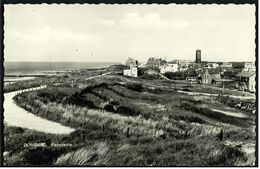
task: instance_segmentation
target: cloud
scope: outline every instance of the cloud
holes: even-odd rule
[[[93,60],[108,61],[122,61],[129,56],[138,58],[140,60],[145,60],[152,56],[157,57],[166,55],[170,58],[194,59],[194,51],[199,48],[203,51],[203,57],[205,60],[232,61],[235,55],[237,60],[243,60],[254,59],[255,45],[255,5],[227,5],[223,6],[219,5],[198,6],[184,5],[118,5],[49,5],[45,4],[37,5],[22,5],[5,5],[5,23],[4,27],[5,59],[10,60],[23,61],[27,60],[44,61],[52,60],[61,61],[88,61]],[[90,57],[93,51],[94,57]]]
[[[115,24],[116,23],[115,20],[109,19],[98,19],[93,22],[96,23],[102,26],[109,27],[113,27]]]
[[[190,25],[189,21],[173,19],[168,19],[168,20],[163,18],[157,13],[149,13],[142,16],[136,13],[127,13],[120,21],[119,19],[119,23],[130,28],[135,29],[153,30],[161,33],[171,29],[175,29],[189,27]]]
[[[47,61],[58,60],[72,60],[70,59],[76,60],[75,56],[84,60],[84,54],[89,53],[90,48],[100,40],[100,36],[98,34],[88,33],[83,33],[72,31],[68,29],[62,28],[53,28],[46,26],[41,29],[33,30],[30,33],[22,31],[18,29],[11,28],[5,31],[5,37],[4,41],[5,45],[5,57],[9,60],[21,60],[26,61],[43,60]],[[75,51],[79,51],[76,54]]]
[[[219,25],[215,22],[215,21],[207,19],[203,21],[202,24],[202,25],[211,27],[215,27]]]
[[[188,27],[192,24],[190,22],[183,20],[174,20],[173,22],[172,20],[173,27],[178,28],[183,28]]]
[[[88,40],[89,42],[93,42],[93,41],[98,39],[99,37],[98,35],[89,33],[85,33],[75,32],[65,28],[61,28],[57,27],[57,28],[46,26],[44,27],[40,28],[42,29],[31,30],[30,33],[15,29],[16,28],[11,28],[5,31],[5,35],[6,39],[11,38],[18,38],[25,41],[37,42],[38,41],[64,41],[68,40],[73,41],[84,41]]]

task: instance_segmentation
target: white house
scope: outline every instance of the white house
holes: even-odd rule
[[[163,73],[161,74],[168,72],[174,72],[178,71],[178,64],[176,63],[167,63],[167,64],[160,66],[160,73]]]
[[[188,70],[188,66],[183,66],[179,65],[178,68],[179,71],[184,71]]]
[[[215,68],[219,67],[219,64],[217,63],[212,63],[212,67]]]
[[[138,71],[136,66],[130,65],[130,69],[123,70],[123,75],[127,76],[138,77],[137,71],[138,73]]]
[[[232,68],[233,64],[232,66],[232,63],[228,62],[222,62],[224,63],[220,66],[223,67],[228,68]]]
[[[251,71],[255,72],[256,70],[255,63],[253,62],[247,62],[244,64],[244,68],[243,71],[244,71],[253,72]]]
[[[209,63],[205,65],[204,68],[211,69],[211,68],[215,68],[219,67],[219,64],[215,63]]]
[[[255,80],[256,76],[256,73],[254,72],[241,72],[237,74],[238,84],[239,89],[244,91],[245,90],[252,92],[255,92],[256,90],[256,78]]]

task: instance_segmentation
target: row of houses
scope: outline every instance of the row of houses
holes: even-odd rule
[[[226,62],[203,62],[197,63],[193,61],[187,60],[173,60],[169,62],[160,58],[156,58],[150,57],[146,63],[145,67],[154,68],[160,69],[160,73],[170,72],[183,71],[187,71],[187,70],[195,68],[196,70],[207,69],[213,69],[220,68],[224,71],[227,71],[233,69],[238,69],[241,71],[256,71],[255,63],[253,62],[242,62],[238,63]]]
[[[236,74],[235,79],[231,79],[221,78],[221,75],[219,74],[211,74],[207,71],[209,70],[207,69],[197,77],[197,79],[198,83],[205,84],[209,84],[207,85],[214,84],[219,84],[228,83],[232,82],[236,84],[236,87],[243,91],[255,92],[256,88],[255,90],[256,81],[255,79],[256,77],[256,73],[252,71],[243,71]],[[187,79],[185,80],[189,80],[191,79]]]
[[[213,69],[220,68],[224,70],[222,71],[227,71],[233,69],[238,69],[241,71],[256,71],[256,67],[254,62],[209,62],[203,61],[199,63],[193,62],[195,61],[185,60],[178,60],[176,59],[169,62],[165,60],[160,58],[150,57],[147,61],[146,63],[141,64],[140,65],[136,59],[130,57],[125,61],[125,65],[130,66],[130,65],[138,67],[145,67],[157,69],[160,69],[160,72],[163,73],[167,72],[186,71],[190,69],[195,68],[196,70],[207,69]]]
[[[236,70],[235,72],[232,63],[225,62],[221,64],[217,63],[208,62],[204,64],[199,63],[199,67],[194,68],[194,65],[198,67],[198,64],[191,61],[179,60],[175,60],[168,62],[160,58],[149,58],[146,64],[142,64],[138,63],[138,61],[133,58],[129,58],[125,61],[125,65],[129,67],[129,69],[125,69],[122,73],[126,76],[138,77],[138,68],[144,67],[156,70],[161,73],[164,74],[168,72],[180,72],[190,70],[194,70],[194,76],[190,76],[186,77],[186,81],[195,81],[202,84],[221,84],[225,83],[236,82],[237,86],[240,90],[244,90],[252,92],[255,92],[255,64],[250,62],[243,63],[235,65]]]

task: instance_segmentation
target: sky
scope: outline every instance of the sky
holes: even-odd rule
[[[57,4],[53,5],[43,4],[40,5],[20,4],[4,6],[4,53],[5,61],[17,61],[74,62],[121,62],[125,60],[129,57],[133,57],[141,62],[145,62],[150,57],[159,57],[164,58],[168,61],[175,59],[195,60],[195,51],[198,49],[202,50],[202,61],[255,61],[255,5],[178,5],[174,4],[168,5],[147,5],[143,4],[137,5],[107,5],[103,4],[97,5],[61,5]]]

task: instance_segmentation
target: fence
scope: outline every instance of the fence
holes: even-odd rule
[[[28,92],[34,91],[46,88],[47,86],[48,85],[45,85],[37,87],[26,89],[20,90],[15,93],[15,96],[23,93]]]

